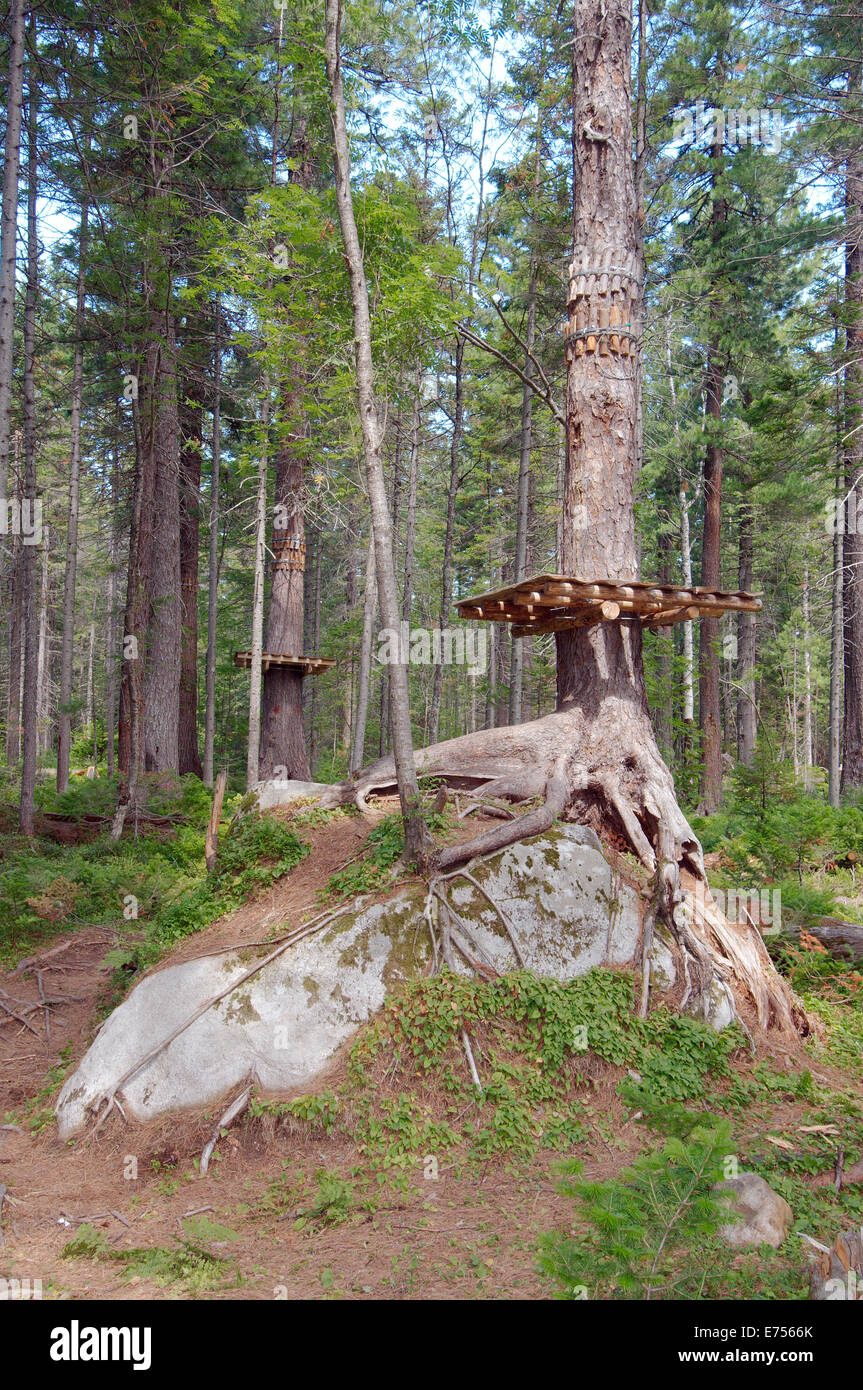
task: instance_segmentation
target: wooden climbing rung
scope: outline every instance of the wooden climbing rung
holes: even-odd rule
[[[304,676],[324,672],[337,664],[335,659],[304,655],[263,652],[261,656],[262,669],[266,671],[273,667],[277,667],[300,671]],[[252,662],[252,651],[239,651],[234,654],[234,665],[250,670]]]
[[[717,617],[728,611],[758,612],[762,605],[758,595],[745,591],[734,591],[637,581],[619,582],[606,579],[589,580],[574,576],[545,574],[525,579],[516,584],[460,600],[455,605],[462,619],[513,624],[513,637],[519,637],[568,630],[611,621],[634,621],[651,630],[702,617]]]

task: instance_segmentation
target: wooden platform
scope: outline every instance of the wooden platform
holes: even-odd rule
[[[304,676],[325,671],[336,665],[336,659],[302,655],[263,652],[261,659],[263,671],[268,671],[271,666],[300,671]],[[239,651],[234,653],[234,663],[239,667],[251,669],[252,651]]]
[[[513,624],[512,635],[516,637],[567,630],[609,621],[634,621],[651,630],[706,616],[717,617],[728,611],[758,612],[762,606],[759,596],[745,591],[729,591],[642,582],[623,584],[608,580],[588,580],[570,576],[545,574],[528,578],[516,584],[458,601],[455,605],[461,619]]]

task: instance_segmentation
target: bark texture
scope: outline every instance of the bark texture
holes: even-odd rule
[[[24,450],[25,462],[24,493],[34,517],[36,498],[36,430],[35,375],[36,309],[38,285],[38,242],[36,209],[38,172],[37,119],[38,94],[34,77],[35,59],[31,58],[28,80],[28,185],[27,212],[27,278],[24,333]],[[37,603],[37,558],[34,545],[24,546],[21,562],[22,578],[23,640],[22,720],[22,770],[19,809],[19,828],[24,835],[33,835],[34,826],[36,761],[37,757],[37,693],[39,626]],[[29,23],[31,52],[35,52],[35,15],[31,12]]]
[[[845,250],[846,354],[844,404],[845,480],[848,514],[857,517],[863,514],[863,354],[863,159],[856,151],[846,164],[845,191],[846,243]],[[844,711],[841,790],[863,786],[863,534],[856,528],[844,536],[843,571],[844,643]]]
[[[282,395],[283,436],[276,455],[275,507],[272,541],[272,584],[266,634],[266,651],[299,655],[303,650],[306,543],[304,517],[304,450],[306,426],[301,410],[302,378],[287,383]],[[279,776],[285,779],[310,780],[310,772],[304,732],[302,696],[303,678],[300,672],[274,666],[264,673],[259,777]]]
[[[757,626],[756,614],[740,612],[737,617],[737,726],[738,758],[745,766],[751,764],[755,749],[757,732],[756,721],[755,677]],[[738,584],[741,589],[751,590],[753,581],[753,519],[751,505],[745,500],[741,505],[739,523],[739,555]]]
[[[182,634],[179,702],[178,767],[180,774],[193,773],[199,777],[204,776],[198,746],[197,719],[198,611],[198,567],[202,460],[203,396],[201,382],[196,380],[188,384],[180,405],[180,427],[181,435],[179,492],[180,510],[180,563]]]
[[[0,504],[6,506],[8,469],[11,432],[12,378],[14,347],[13,339],[14,325],[19,166],[23,100],[23,81],[25,58],[24,32],[26,7],[23,0],[12,0],[9,16],[9,62],[6,92],[6,118],[2,204],[0,216]]]

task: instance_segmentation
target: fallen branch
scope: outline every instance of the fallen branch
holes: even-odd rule
[[[72,939],[59,945],[40,955],[27,958],[19,962],[15,969],[15,973],[22,973],[32,968],[37,965],[41,966],[48,960],[56,956],[65,952],[72,944]]]
[[[4,1002],[0,998],[0,1008],[7,1014],[32,1032],[35,1036],[39,1037],[37,1030],[24,1018],[19,1015]],[[7,998],[9,997],[4,991],[0,990],[0,994]]]
[[[252,1084],[250,1083],[225,1112],[217,1124],[210,1139],[202,1152],[200,1163],[200,1175],[207,1175],[210,1159],[222,1130],[228,1127],[248,1106],[252,1091]]]
[[[483,1090],[474,1057],[469,1036],[466,1029],[462,1028],[461,1033],[461,1038],[473,1082],[478,1093],[481,1098],[483,1097]]]
[[[46,1001],[42,979],[42,972],[41,968],[36,967],[35,972],[40,998],[45,1016],[46,1041],[50,1044],[51,1037],[50,1028],[50,1009]]]

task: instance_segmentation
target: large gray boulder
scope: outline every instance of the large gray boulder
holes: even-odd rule
[[[330,785],[309,781],[290,779],[270,779],[256,783],[253,789],[257,807],[261,812],[290,804],[294,801],[302,798],[317,799],[325,792],[331,790]]]
[[[311,1087],[344,1044],[381,1008],[391,989],[428,972],[431,956],[429,933],[422,916],[425,890],[415,887],[402,891],[387,902],[357,907],[294,944],[210,1008],[128,1079],[122,1079],[165,1039],[268,954],[268,948],[253,948],[195,959],[161,969],[140,982],[103,1025],[86,1055],[62,1088],[56,1108],[61,1137],[76,1133],[122,1081],[119,1098],[126,1116],[144,1121],[176,1109],[210,1104],[251,1077],[262,1091],[280,1093]],[[585,827],[566,825],[552,829],[539,839],[516,844],[472,869],[476,878],[504,908],[526,969],[566,981],[602,964],[624,965],[639,953],[640,921],[638,894],[613,872],[594,833]],[[467,950],[501,974],[520,968],[512,941],[498,915],[474,885],[458,877],[450,883],[450,899],[473,938]],[[669,952],[658,948],[666,974],[674,969]],[[470,969],[456,952],[455,970]]]

